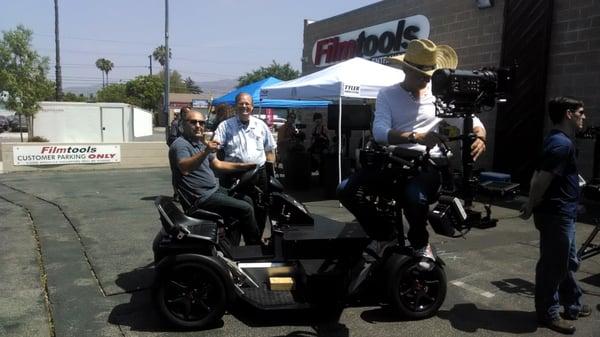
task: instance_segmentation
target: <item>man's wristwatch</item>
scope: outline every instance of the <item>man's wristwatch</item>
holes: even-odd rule
[[[417,143],[416,134],[416,132],[411,132],[408,136],[408,142],[411,143]]]

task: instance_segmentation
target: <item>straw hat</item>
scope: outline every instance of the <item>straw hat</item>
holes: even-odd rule
[[[390,66],[403,69],[409,68],[425,75],[431,76],[436,69],[445,68],[450,68],[455,69],[458,63],[458,58],[454,49],[447,45],[436,45],[431,41],[427,39],[416,39],[410,41],[405,54],[387,58]]]

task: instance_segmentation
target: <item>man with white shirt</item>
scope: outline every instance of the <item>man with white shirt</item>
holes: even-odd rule
[[[226,120],[219,124],[214,134],[214,140],[220,143],[224,154],[224,160],[230,162],[254,163],[259,167],[258,176],[255,185],[263,191],[267,190],[268,179],[265,167],[266,162],[274,163],[276,144],[274,138],[268,126],[261,120],[252,116],[253,108],[253,100],[251,95],[247,93],[241,93],[236,96],[236,105],[237,115]],[[251,197],[254,202],[256,218],[260,234],[263,231],[266,219],[266,212],[260,200],[258,192],[252,189],[245,192]]]
[[[390,66],[401,68],[405,74],[404,81],[379,91],[376,102],[376,109],[373,124],[373,135],[376,142],[381,145],[396,145],[425,152],[428,147],[432,157],[440,156],[441,153],[437,145],[445,138],[438,133],[438,127],[443,120],[435,116],[435,98],[431,91],[430,79],[434,71],[441,68],[456,68],[458,61],[456,53],[451,47],[443,45],[436,46],[432,41],[424,39],[410,41],[405,54],[388,58]],[[408,239],[418,255],[423,258],[421,265],[427,269],[435,258],[428,242],[429,235],[426,228],[426,222],[429,206],[434,200],[440,185],[440,172],[436,170],[427,170],[408,180],[399,193],[403,203],[404,214],[409,224]],[[371,215],[366,212],[354,203],[351,195],[368,176],[368,171],[366,176],[356,175],[348,181],[342,203],[359,218],[369,219]],[[486,131],[478,118],[474,118],[473,132],[476,136],[471,148],[471,155],[475,161],[486,149]],[[460,123],[461,119],[448,120],[449,124]]]

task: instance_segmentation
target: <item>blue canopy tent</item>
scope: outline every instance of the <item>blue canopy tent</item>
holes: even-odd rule
[[[264,108],[309,108],[320,107],[327,108],[329,101],[314,101],[306,100],[307,101],[296,100],[266,99],[260,100],[260,94],[261,88],[273,85],[282,81],[274,77],[270,77],[239,88],[232,91],[223,96],[217,98],[212,101],[212,105],[215,106],[221,104],[235,105],[235,98],[239,93],[244,92],[248,93],[252,96],[255,107]]]

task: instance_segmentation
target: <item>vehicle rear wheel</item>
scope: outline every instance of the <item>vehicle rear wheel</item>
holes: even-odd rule
[[[168,269],[161,272],[157,292],[157,300],[161,313],[172,323],[178,326],[188,328],[205,328],[223,316],[227,301],[225,288],[220,278],[211,268],[196,262],[184,262],[175,265]]]
[[[396,264],[396,268],[390,271],[388,275],[388,294],[392,305],[404,316],[411,319],[423,319],[433,316],[444,302],[447,289],[447,282],[445,273],[442,267],[436,264],[431,270],[423,270],[419,268],[417,259],[413,259],[401,264]]]

